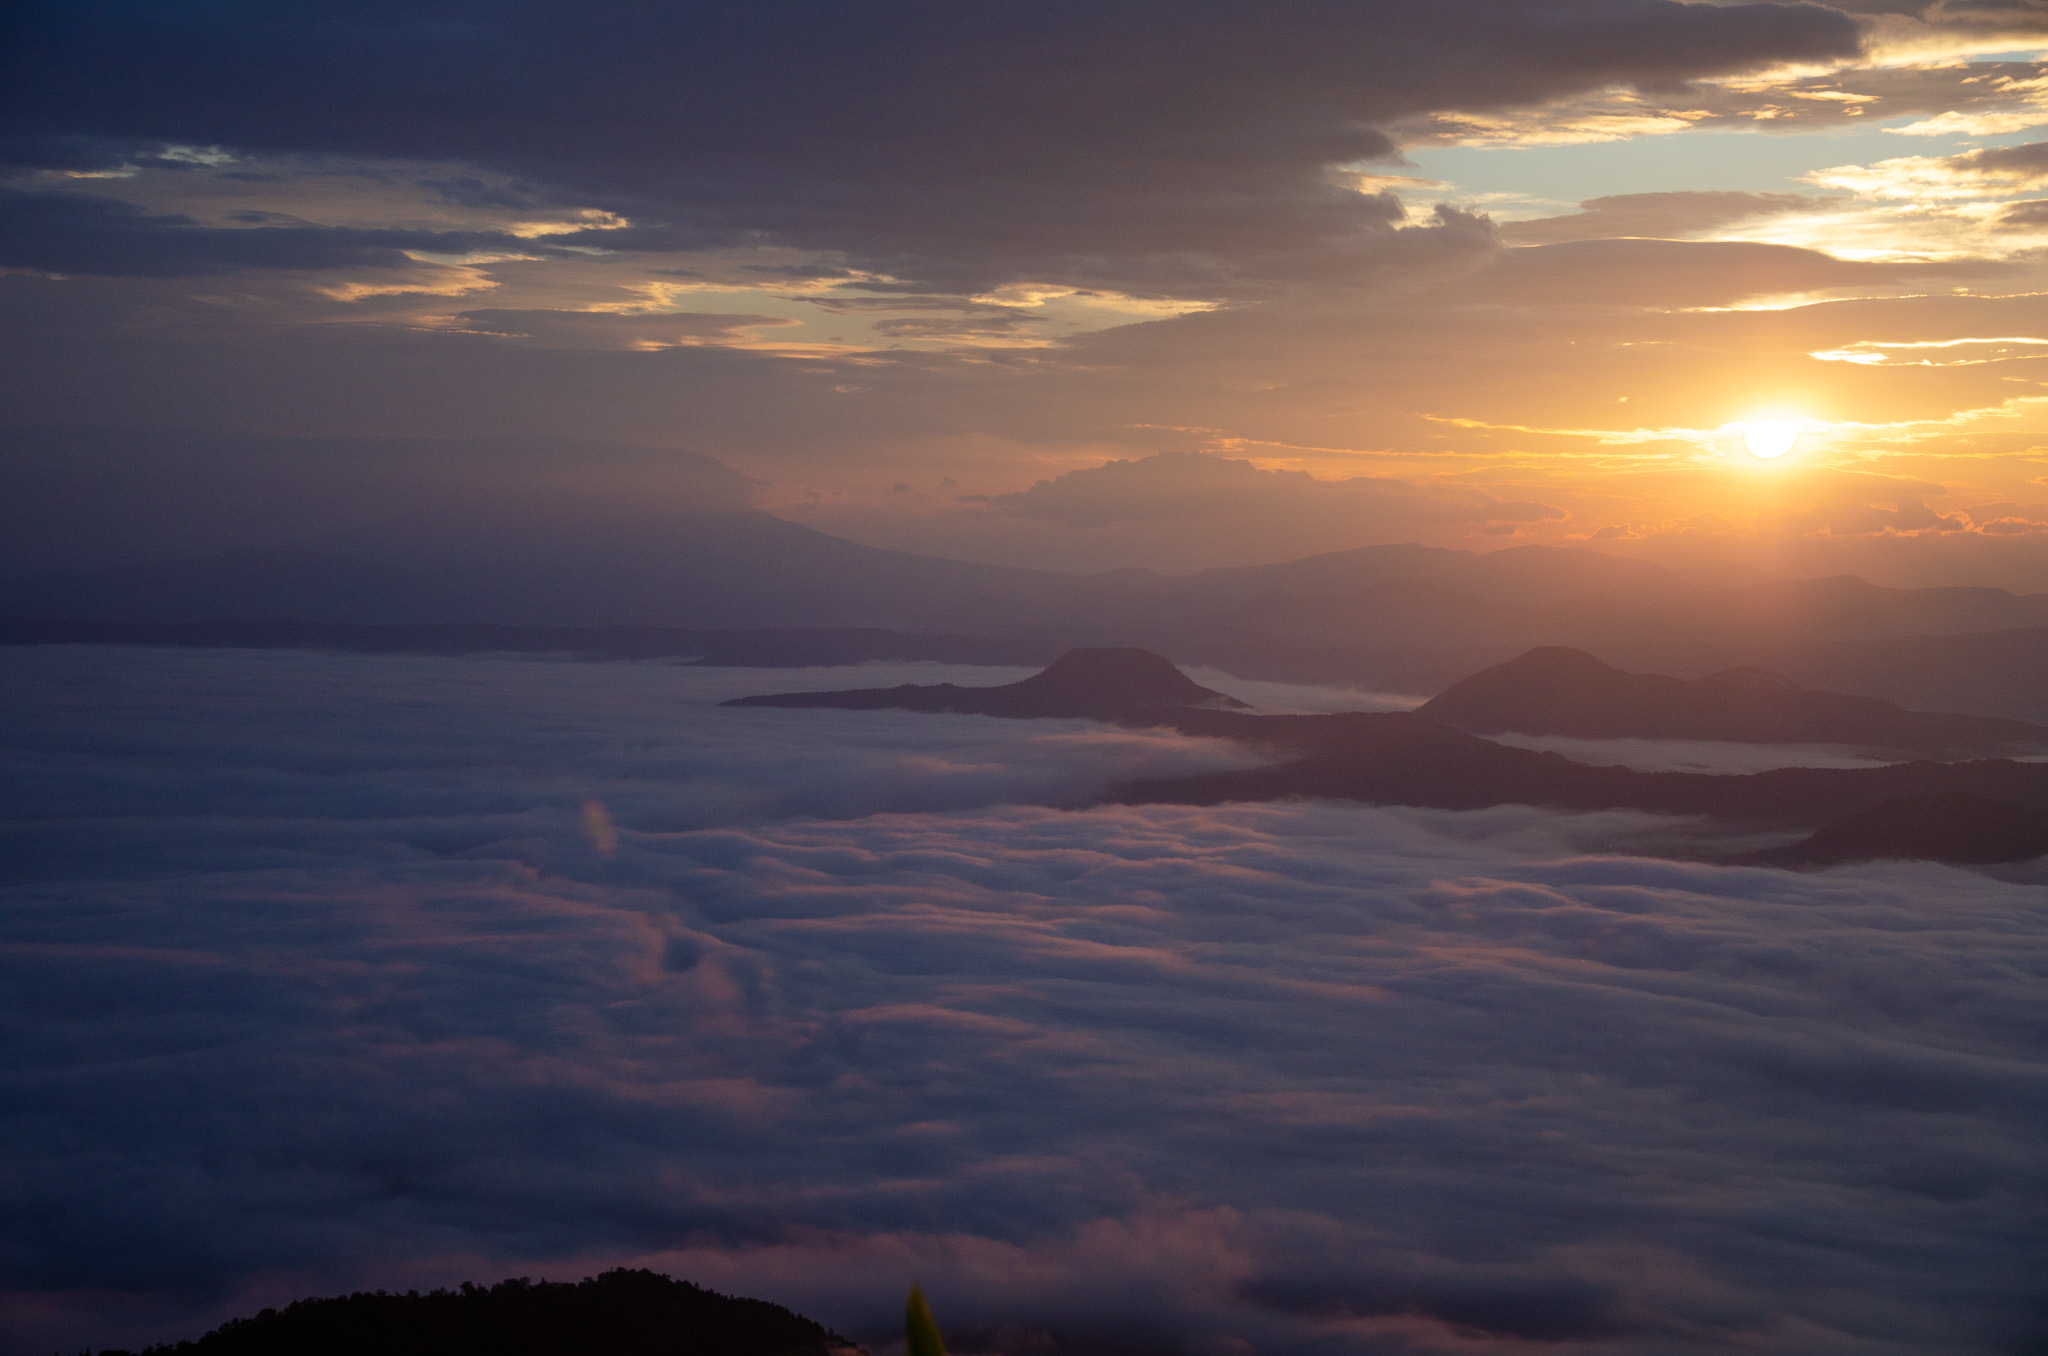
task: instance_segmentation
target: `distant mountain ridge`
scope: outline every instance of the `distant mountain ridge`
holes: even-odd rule
[[[1537,647],[1512,660],[1458,681],[1419,708],[1419,713],[1475,734],[1557,735],[1591,739],[1628,738],[1720,740],[1759,743],[1837,743],[1900,751],[1932,759],[2048,750],[2048,727],[1990,717],[1910,711],[1880,699],[1800,688],[1782,676],[1759,668],[1737,668],[1693,680],[1624,672],[1584,652],[1562,647]]]
[[[635,626],[703,630],[876,630],[981,636],[1002,652],[1044,656],[1078,646],[1136,645],[1249,677],[1427,693],[1539,645],[1577,648],[1619,665],[1698,674],[1748,663],[1779,669],[1806,685],[1976,713],[2048,719],[2048,687],[2028,679],[2048,650],[2048,597],[1985,589],[1888,589],[1851,577],[1709,587],[1650,564],[1576,548],[1525,546],[1484,553],[1411,545],[1365,547],[1286,562],[1170,576],[1129,569],[1088,576],[944,560],[858,545],[755,511],[686,514],[607,532],[522,516],[462,524],[444,540],[399,549],[365,536],[352,550],[241,549],[121,568],[52,572],[0,581],[0,616],[29,620],[116,623],[237,623],[263,618],[325,624],[568,627]],[[1941,635],[1973,636],[1979,663],[1943,666]],[[1894,658],[1911,670],[1911,683],[1893,683]]]
[[[1019,717],[1084,717],[1246,742],[1295,755],[1270,766],[1129,783],[1112,790],[1106,802],[1211,804],[1309,797],[1462,810],[1516,803],[1574,811],[1624,809],[1707,817],[1727,823],[1812,829],[1898,800],[1964,794],[2029,810],[2048,809],[2048,764],[1996,759],[1944,763],[1917,761],[1870,768],[1783,768],[1749,775],[1638,771],[1623,767],[1586,765],[1559,755],[1508,746],[1454,728],[1422,712],[1261,715],[1186,678],[1162,657],[1128,648],[1073,651],[1033,678],[989,689],[942,685],[768,695],[734,699],[725,706],[957,712]]]
[[[1655,772],[1582,764],[1557,755],[1501,745],[1411,712],[1278,717],[1197,711],[1173,714],[1167,723],[1187,734],[1233,738],[1299,751],[1301,757],[1267,767],[1134,782],[1115,788],[1105,799],[1113,803],[1213,804],[1305,798],[1462,810],[1517,804],[1571,811],[1630,809],[1670,815],[1702,816],[1733,825],[1813,829],[1900,799],[1964,793],[2030,810],[2048,810],[2048,764],[1991,759],[1952,763],[1919,761],[1869,768],[1784,768],[1749,774]]]
[[[0,645],[101,644],[196,648],[294,649],[379,654],[469,655],[495,653],[567,655],[592,660],[670,659],[708,667],[798,667],[858,664],[873,661],[926,661],[965,665],[1042,664],[1048,657],[1043,644],[978,636],[913,633],[871,628],[701,629],[636,626],[586,627],[540,627],[488,624],[362,624],[265,620],[224,622],[84,622],[0,617]]]
[[[1220,567],[1182,576],[1151,576],[1158,591],[1222,601],[1257,599],[1277,594],[1298,597],[1348,597],[1381,584],[1405,580],[1503,604],[1525,605],[1584,595],[1644,598],[1686,589],[1687,581],[1675,572],[1648,562],[1581,549],[1531,545],[1482,552],[1411,544],[1365,546],[1265,565]]]
[[[365,624],[409,623],[963,629],[983,634],[1136,628],[1177,638],[1174,648],[1317,647],[1364,653],[1424,645],[1638,644],[1798,640],[1970,632],[2048,626],[2048,595],[2014,595],[1998,589],[1888,589],[1849,577],[1707,589],[1654,565],[1580,549],[1528,546],[1483,553],[1411,545],[1366,547],[1275,564],[1165,576],[1127,569],[1091,577],[934,558],[851,543],[757,511],[689,515],[602,535],[515,519],[456,532],[436,552],[286,547],[242,548],[140,564],[0,578],[0,616],[81,621],[244,621],[262,617]]]
[[[1955,634],[1914,634],[1841,641],[1796,641],[1748,645],[1685,643],[1600,646],[1599,653],[1613,663],[1662,672],[1703,674],[1734,665],[1763,666],[1809,686],[1881,697],[1912,708],[2001,715],[2048,722],[2048,626]]]
[[[203,556],[104,569],[52,572],[0,580],[0,616],[78,621],[223,622],[267,618],[363,624],[652,625],[705,629],[760,627],[942,629],[933,619],[1034,618],[1041,599],[1061,593],[1074,577],[1008,567],[944,561],[850,543],[759,512],[700,515],[599,538],[506,529],[455,541],[437,556],[414,553],[379,556],[297,548],[241,548]]]
[[[1724,654],[1777,647],[2048,627],[2048,595],[2017,595],[1995,589],[1887,589],[1856,578],[1795,580],[1727,587],[1683,585],[1656,592],[1641,578],[1642,592],[1551,593],[1528,602],[1529,590],[1460,588],[1439,578],[1406,577],[1375,581],[1347,594],[1277,591],[1168,614],[1155,608],[1122,634],[1134,642],[1171,650],[1179,657],[1254,676],[1373,682],[1403,690],[1430,690],[1536,646],[1567,646],[1611,658],[1662,649]],[[1518,554],[1547,548],[1516,548],[1481,559],[1502,558],[1502,572],[1546,564],[1546,557]],[[1740,661],[1729,657],[1713,667],[1726,668]]]

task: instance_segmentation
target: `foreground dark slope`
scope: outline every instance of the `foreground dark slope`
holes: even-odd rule
[[[470,1285],[423,1294],[359,1293],[341,1297],[308,1299],[226,1324],[199,1339],[149,1348],[144,1356],[478,1356],[834,1356],[859,1350],[813,1321],[766,1301],[729,1297],[651,1272],[619,1269],[574,1284],[509,1280],[487,1288]]]
[[[1593,738],[1691,739],[1767,743],[1843,743],[1939,759],[2048,750],[2048,727],[1990,717],[1911,711],[1879,699],[1801,688],[1767,669],[1739,668],[1688,681],[1666,675],[1626,673],[1580,650],[1540,646],[1509,662],[1462,679],[1419,708],[1419,713],[1475,734],[1515,733]]]

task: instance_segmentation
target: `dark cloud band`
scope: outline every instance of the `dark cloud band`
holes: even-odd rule
[[[302,18],[268,7],[47,6],[16,20],[0,120],[26,164],[97,167],[156,142],[260,153],[459,163],[511,174],[565,201],[630,213],[640,227],[588,242],[606,248],[672,249],[761,240],[836,252],[895,275],[961,288],[1016,277],[1110,279],[1142,261],[1180,260],[1170,285],[1185,291],[1195,273],[1226,274],[1264,255],[1311,249],[1385,228],[1386,204],[1327,182],[1326,166],[1389,158],[1385,121],[1433,109],[1515,106],[1617,83],[1661,87],[1777,61],[1838,59],[1858,50],[1859,28],[1840,12],[1812,5],[1700,6],[1652,0],[1371,0],[1349,4],[1158,3],[954,5],[903,0],[878,6],[805,3],[653,9],[637,4],[325,8]]]
[[[24,191],[0,186],[0,268],[123,277],[187,277],[251,269],[320,270],[401,269],[418,267],[414,252],[459,255],[490,249],[531,252],[533,245],[499,233],[258,225],[224,228],[203,226],[180,214],[153,214],[116,198],[94,194]]]

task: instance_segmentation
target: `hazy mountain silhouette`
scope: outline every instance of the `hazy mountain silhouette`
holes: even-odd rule
[[[231,621],[281,616],[350,621],[435,619],[432,599],[440,583],[430,573],[358,560],[332,552],[292,548],[236,548],[204,556],[85,570],[43,572],[0,582],[0,614],[29,618],[160,622]]]
[[[1707,587],[1652,564],[1575,548],[1526,546],[1485,553],[1410,545],[1379,546],[1174,577],[1132,568],[1088,576],[952,561],[856,544],[738,505],[745,480],[702,457],[688,463],[691,492],[629,521],[607,519],[572,493],[529,484],[490,501],[448,508],[446,486],[427,508],[326,535],[322,549],[248,547],[122,566],[0,578],[0,617],[131,623],[239,622],[267,618],[321,623],[836,630],[870,629],[983,636],[1004,653],[1043,656],[1078,646],[1136,645],[1251,677],[1428,692],[1536,646],[1573,646],[1623,666],[1694,677],[1743,663],[1773,668],[1802,684],[1929,707],[2048,719],[2048,691],[2030,679],[2048,653],[2048,597],[1987,589],[1886,589],[1852,577]],[[277,455],[314,456],[263,442],[206,483],[226,494]],[[1938,637],[2036,631],[2033,642],[1972,641],[1979,662],[1943,666]],[[449,456],[507,458],[530,480],[545,448],[455,445]],[[618,475],[654,476],[646,461],[680,455],[625,448]],[[395,474],[407,446],[373,448],[375,465]],[[367,488],[337,486],[337,497],[365,499]],[[77,449],[57,448],[44,458],[54,468]]]
[[[890,688],[779,694],[736,698],[723,706],[825,708],[864,710],[895,709],[1021,717],[1072,717],[1126,721],[1181,707],[1243,708],[1246,703],[1194,683],[1162,656],[1134,648],[1072,649],[1040,673],[1015,683],[988,687],[965,687],[953,684],[905,685]]]
[[[1746,855],[1738,860],[1750,864],[1780,866],[1819,866],[1888,858],[1919,858],[1955,864],[1992,864],[2024,861],[2048,855],[2048,813],[1965,790],[1890,799],[1832,820],[1801,843]]]
[[[1556,599],[1593,585],[1634,598],[1677,587],[1677,580],[1659,568],[1585,551],[1531,546],[1489,554],[1416,546],[1371,547],[1269,566],[1233,568],[1177,577],[1130,569],[1093,577],[954,561],[864,546],[754,511],[693,514],[606,530],[527,507],[416,530],[354,533],[345,549],[245,548],[119,567],[43,572],[0,580],[0,615],[74,620],[235,621],[266,617],[361,623],[421,622],[575,625],[599,624],[952,627],[994,634],[1048,628],[1077,634],[1151,625],[1171,633],[1238,632],[1279,603],[1297,601],[1298,629],[1325,630],[1331,621],[1313,602],[1380,588],[1392,599],[1427,595],[1409,617],[1440,629],[1446,618],[1466,618],[1455,638],[1497,629],[1506,615],[1491,600]]]
[[[1697,676],[1736,665],[1764,666],[1807,686],[1868,694],[1911,707],[2048,720],[2048,686],[2040,676],[2048,672],[2048,626],[1965,634],[1919,634],[1848,641],[1798,642],[1769,645],[1690,644],[1602,646],[1599,652],[1610,661],[1628,667]]]
[[[1157,590],[1212,600],[1241,600],[1277,595],[1297,597],[1349,597],[1377,585],[1398,581],[1423,584],[1495,603],[1523,605],[1595,594],[1620,598],[1661,596],[1688,587],[1681,575],[1651,563],[1580,549],[1530,545],[1484,553],[1403,543],[1319,554],[1270,565],[1216,568],[1180,577],[1153,576]]]
[[[2048,749],[2048,727],[1988,717],[1911,711],[1875,698],[1803,689],[1782,676],[1759,668],[1737,668],[1689,681],[1664,675],[1627,673],[1582,651],[1559,647],[1539,647],[1459,681],[1419,708],[1420,713],[1472,733],[1722,740],[1762,743],[1846,743],[1944,758]]]
[[[24,618],[140,622],[240,621],[261,618],[358,623],[482,623],[553,626],[654,625],[696,628],[929,628],[935,618],[1037,620],[1044,600],[1072,586],[1074,576],[929,558],[857,545],[760,512],[692,516],[610,533],[518,518],[467,528],[432,547],[389,548],[383,555],[295,549],[237,549],[205,556],[104,569],[49,572],[0,581],[0,615]]]
[[[1326,647],[1333,653],[1374,654],[1445,645],[1509,647],[1511,654],[1538,644],[1681,643],[1759,644],[1920,634],[1963,633],[2048,625],[2048,594],[2018,595],[1996,588],[1889,589],[1852,576],[1705,586],[1654,564],[1572,548],[1525,546],[1486,553],[1403,545],[1370,547],[1263,566],[1212,570],[1176,577],[1121,570],[1077,602],[1071,621],[1135,623],[1203,643],[1253,642],[1278,647]]]
[[[859,1351],[851,1343],[810,1320],[766,1301],[728,1297],[648,1271],[619,1269],[574,1284],[509,1280],[493,1286],[392,1294],[381,1292],[300,1300],[280,1310],[266,1309],[253,1318],[232,1320],[197,1340],[149,1347],[143,1356],[484,1356],[832,1356]]]
[[[809,629],[701,630],[659,627],[527,627],[486,624],[364,624],[282,621],[194,622],[84,622],[0,617],[0,645],[97,643],[169,647],[280,649],[452,655],[491,653],[556,654],[597,660],[670,658],[708,667],[799,667],[887,660],[997,665],[1043,662],[1047,656],[1042,644],[978,636],[920,634],[877,629]]]
[[[1134,644],[1251,678],[1356,685],[1394,691],[1429,692],[1537,646],[1577,647],[1621,666],[1698,676],[1744,664],[1776,668],[1806,686],[1877,696],[1915,706],[2018,717],[2048,717],[2048,690],[2021,677],[2033,666],[2004,664],[1994,652],[1975,671],[1917,662],[1912,690],[1883,688],[1886,641],[1917,636],[1932,651],[1938,636],[2048,628],[2048,595],[2017,595],[1997,589],[1888,589],[1850,578],[1705,587],[1644,564],[1578,550],[1529,546],[1486,554],[1409,546],[1368,548],[1277,565],[1168,577],[1124,570],[1088,583],[1077,598],[1045,602],[1049,620],[1016,628],[1056,644]]]

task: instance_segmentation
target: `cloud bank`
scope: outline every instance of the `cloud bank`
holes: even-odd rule
[[[1237,757],[1214,746],[1077,725],[712,708],[760,674],[500,661],[45,649],[6,652],[4,941],[6,1176],[0,1256],[9,1355],[189,1334],[218,1316],[309,1291],[511,1274],[570,1276],[629,1259],[784,1303],[883,1341],[906,1277],[919,1275],[959,1350],[1366,1353],[1989,1352],[2037,1341],[2044,1046],[2037,999],[2048,955],[2039,881],[1902,865],[1802,875],[1651,860],[1611,850],[1674,829],[1639,816],[1458,815],[1318,804],[1062,811],[1045,804],[1118,777]]]
[[[516,180],[525,196],[625,213],[636,223],[630,240],[605,230],[560,236],[556,244],[674,251],[773,240],[918,282],[980,288],[1015,279],[1207,291],[1289,256],[1341,256],[1383,234],[1399,207],[1330,182],[1326,167],[1393,157],[1395,144],[1374,124],[1440,107],[1500,108],[1623,83],[1661,86],[1783,62],[1851,57],[1863,42],[1851,18],[1815,5],[1694,6],[1638,0],[1259,6],[1126,0],[1080,8],[1008,2],[966,13],[920,0],[848,8],[803,3],[671,13],[632,5],[343,7],[315,23],[277,23],[269,10],[233,5],[167,14],[143,5],[82,13],[53,5],[18,17],[0,127],[17,164],[98,172],[132,154],[192,164],[193,149],[364,161],[459,164]]]

